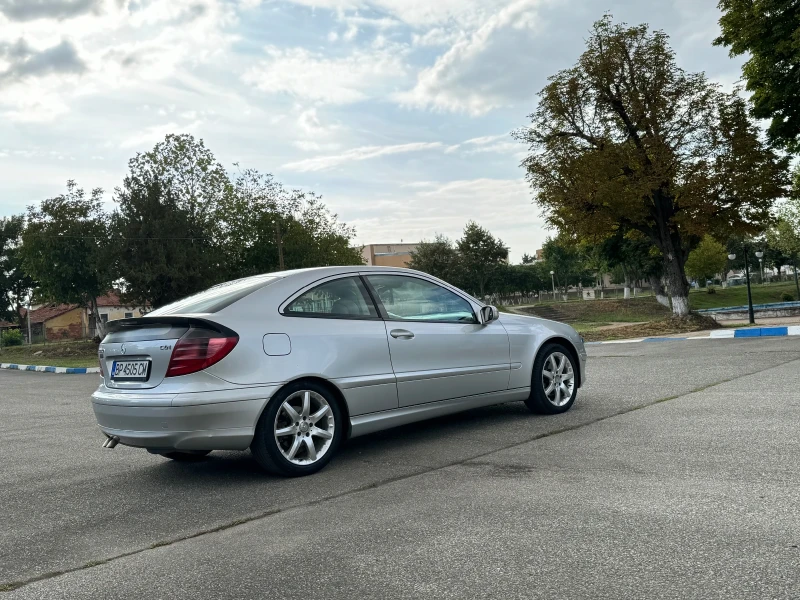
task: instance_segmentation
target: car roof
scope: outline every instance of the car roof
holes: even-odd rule
[[[412,269],[398,267],[380,266],[353,265],[347,266],[330,266],[272,272],[254,276],[259,277],[268,276],[284,278],[296,275],[300,275],[319,274],[320,276],[335,275],[340,273],[363,272],[368,272],[372,271],[381,272],[387,272],[391,271],[401,273],[422,273]]]

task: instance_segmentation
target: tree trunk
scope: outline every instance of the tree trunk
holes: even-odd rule
[[[625,270],[624,275],[624,299],[627,300],[631,298],[631,283],[629,274]]]
[[[674,253],[664,253],[664,268],[666,279],[666,284],[668,292],[671,298],[673,316],[684,317],[689,315],[689,290],[684,271],[683,264]]]
[[[662,305],[669,309],[671,308],[671,304],[664,288],[663,283],[660,277],[654,276],[649,276],[650,284],[657,301]]]
[[[93,295],[90,299],[90,306],[95,329],[95,335],[102,338],[104,335],[104,326],[100,317],[98,309],[97,300]]]

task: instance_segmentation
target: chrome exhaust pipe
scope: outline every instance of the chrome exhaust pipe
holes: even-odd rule
[[[119,442],[119,437],[117,436],[107,436],[107,438],[103,444],[103,447],[106,448],[113,449]]]

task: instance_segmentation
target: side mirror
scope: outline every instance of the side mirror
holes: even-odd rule
[[[480,316],[481,324],[487,324],[498,319],[499,317],[499,312],[497,308],[493,306],[485,306],[480,309]]]

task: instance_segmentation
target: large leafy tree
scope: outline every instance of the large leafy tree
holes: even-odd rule
[[[28,209],[27,225],[22,235],[22,246],[18,249],[24,270],[38,282],[38,294],[44,299],[55,302],[76,303],[89,308],[98,335],[102,333],[103,327],[97,311],[97,298],[107,293],[111,287],[114,266],[109,257],[109,237],[108,218],[102,207],[103,190],[95,188],[89,196],[71,179],[67,184],[66,193],[43,201],[39,207],[32,206]]]
[[[460,285],[462,277],[460,256],[452,241],[444,235],[439,234],[431,241],[421,241],[411,254],[410,268],[424,272],[439,278],[453,285]]]
[[[768,220],[771,203],[785,193],[787,162],[763,144],[758,128],[748,118],[745,101],[736,94],[724,94],[701,73],[691,75],[678,67],[666,33],[650,31],[646,25],[631,27],[613,23],[609,15],[594,25],[585,51],[575,66],[557,73],[543,90],[530,127],[517,131],[517,137],[529,144],[531,152],[523,164],[549,224],[575,232],[579,237],[602,238],[619,230],[641,232],[660,252],[674,314],[683,316],[689,313],[688,288],[684,267],[688,254],[707,232],[723,239],[733,231],[755,231]]]
[[[116,275],[122,279],[120,283],[124,298],[133,304],[162,306],[205,288],[216,279],[227,279],[227,272],[212,273],[207,257],[209,241],[206,237],[193,237],[195,231],[187,208],[180,205],[170,187],[162,185],[161,180],[155,176],[147,180],[131,182],[116,195],[117,209],[111,216],[111,250],[118,268]]]
[[[187,134],[169,134],[150,151],[136,154],[129,162],[129,171],[114,198],[118,205],[112,218],[114,245],[118,250],[119,274],[128,301],[148,302],[156,306],[196,292],[230,278],[225,266],[223,249],[230,230],[222,216],[223,208],[232,190],[226,171],[203,142]]]
[[[508,260],[509,250],[500,239],[496,238],[486,229],[471,220],[465,227],[463,234],[456,244],[460,257],[466,286],[483,298],[486,294],[488,285],[496,274]]]
[[[751,98],[754,117],[771,120],[767,135],[773,143],[794,153],[800,152],[800,4],[795,0],[719,0],[718,7],[723,13],[720,22],[722,33],[713,43],[729,47],[731,56],[745,55],[749,57],[743,68],[743,75],[748,90],[752,92]]]
[[[359,248],[353,245],[355,230],[338,220],[338,216],[330,212],[316,194],[296,190],[288,190],[271,176],[250,168],[239,172],[232,185],[232,192],[221,212],[222,219],[227,225],[225,251],[228,270],[237,277],[278,270],[282,268],[291,269],[333,265],[351,265],[364,263]]]
[[[22,325],[22,311],[24,300],[28,297],[35,283],[24,271],[20,255],[21,238],[25,223],[24,215],[18,215],[6,218],[0,218],[0,319],[18,323]]]
[[[621,273],[624,284],[624,298],[629,300],[632,283],[638,280],[648,279],[654,287],[654,292],[661,303],[663,303],[656,281],[660,281],[661,267],[657,251],[654,255],[652,243],[636,231],[626,233],[618,229],[614,234],[608,237],[599,244],[599,252],[608,267]]]
[[[711,278],[720,273],[724,270],[728,261],[726,247],[709,235],[706,235],[698,245],[689,255],[686,265],[686,271],[688,275],[698,280],[701,287],[704,287],[707,279]]]

